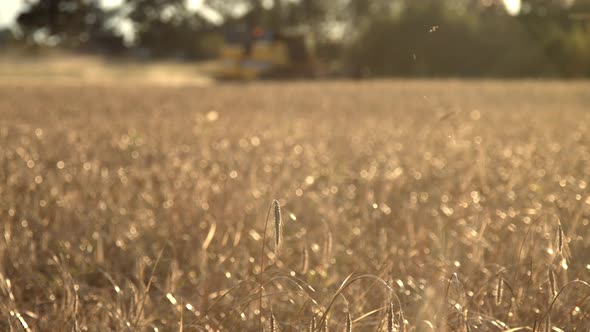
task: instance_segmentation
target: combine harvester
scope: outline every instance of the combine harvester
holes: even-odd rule
[[[258,27],[247,33],[233,33],[226,36],[226,40],[220,51],[220,66],[215,76],[222,80],[242,80],[294,78],[311,78],[315,76],[315,61],[313,49],[313,44],[307,34],[297,31],[282,31],[276,34]]]

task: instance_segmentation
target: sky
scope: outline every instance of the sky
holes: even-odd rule
[[[2,0],[2,3],[0,5],[0,27],[4,27],[13,23],[19,11],[24,4],[24,0]]]

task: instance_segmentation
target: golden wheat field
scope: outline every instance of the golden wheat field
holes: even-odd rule
[[[590,83],[534,81],[402,81],[261,83],[196,87],[2,84],[0,93],[0,331],[388,331],[590,331]]]

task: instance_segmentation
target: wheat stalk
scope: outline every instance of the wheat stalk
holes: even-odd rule
[[[387,332],[393,332],[394,330],[395,325],[394,318],[393,303],[391,302],[389,302],[387,309]]]
[[[326,316],[321,322],[320,332],[329,332],[328,321],[328,317]]]
[[[324,263],[326,268],[329,267],[331,260],[332,256],[333,244],[333,237],[331,231],[328,230],[326,234],[324,245],[323,257]]]
[[[347,312],[346,319],[345,332],[352,332],[352,322],[351,317],[349,312]]]
[[[314,316],[313,315],[310,321],[309,328],[309,332],[315,332],[316,328],[316,317]]]
[[[309,254],[308,250],[306,246],[304,246],[302,252],[302,261],[301,274],[306,275],[309,269]]]
[[[550,267],[548,271],[549,281],[549,286],[551,298],[552,300],[557,294],[557,290],[555,276],[553,269]]]
[[[162,257],[165,247],[164,245],[161,249],[153,266],[149,277],[148,282],[141,299],[139,305],[133,325],[133,330],[137,330],[138,325],[143,312],[144,306],[153,281],[156,269]]]
[[[561,222],[558,221],[558,230],[557,234],[558,240],[558,252],[562,253],[563,251],[563,231],[562,227]]]
[[[501,275],[498,277],[498,281],[496,289],[496,305],[500,305],[501,304],[503,299],[504,285],[503,277]]]
[[[550,332],[552,329],[550,317],[550,315],[547,315],[545,322],[544,331],[546,332]]]
[[[278,332],[278,328],[277,324],[276,319],[272,311],[271,310],[270,321],[270,332]]]
[[[275,236],[275,252],[278,252],[279,249],[281,244],[282,236],[282,225],[281,210],[279,202],[276,200],[273,201],[274,210],[274,214]]]

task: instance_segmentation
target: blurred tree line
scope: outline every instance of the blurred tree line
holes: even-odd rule
[[[100,0],[41,0],[30,4],[18,17],[19,39],[28,45],[49,44],[77,50],[115,54],[133,54],[151,58],[170,57],[189,59],[203,59],[215,57],[227,32],[233,29],[248,29],[259,26],[275,31],[303,27],[315,42],[317,55],[321,62],[338,72],[358,76],[481,77],[590,77],[590,0],[522,0],[518,15],[509,15],[502,0],[202,0],[198,7],[190,10],[186,0],[124,0],[120,7],[108,9],[102,8]],[[123,25],[133,32],[133,39],[121,32]]]

